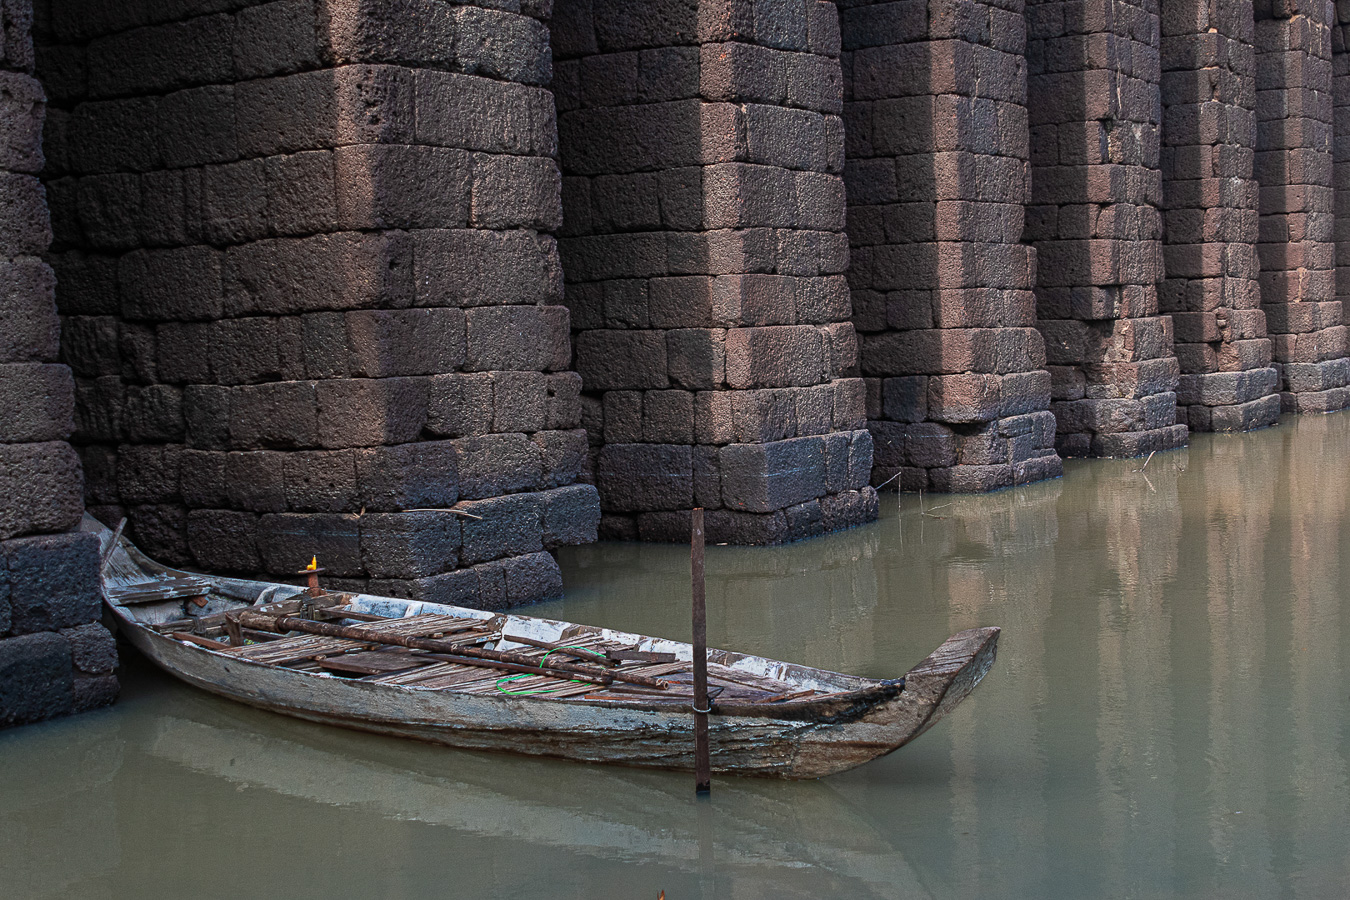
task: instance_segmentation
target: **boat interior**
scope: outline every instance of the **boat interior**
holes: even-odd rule
[[[163,567],[124,542],[106,554],[105,583],[109,600],[125,624],[137,623],[168,639],[254,663],[311,673],[318,676],[416,689],[561,700],[638,702],[688,706],[693,700],[692,652],[688,644],[560,621],[343,592],[309,588],[195,575]],[[824,699],[875,685],[877,681],[710,648],[708,670],[709,698],[715,705],[760,706]]]

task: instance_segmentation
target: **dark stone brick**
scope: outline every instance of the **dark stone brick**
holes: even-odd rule
[[[120,685],[115,675],[86,675],[76,672],[73,681],[73,712],[85,712],[110,705],[115,702],[120,692]]]
[[[452,442],[457,448],[461,496],[467,499],[482,499],[518,491],[540,488],[543,475],[543,461],[541,448],[520,434],[503,434],[462,438]]]
[[[3,549],[9,573],[11,613],[10,630],[16,634],[53,630],[83,625],[98,619],[102,594],[99,576],[99,543],[96,536],[84,532],[23,538],[4,542]]]
[[[588,440],[584,430],[577,429],[568,431],[541,431],[532,436],[532,440],[541,450],[542,473],[540,487],[553,488],[571,484],[577,481],[587,462]]]
[[[60,633],[68,642],[74,667],[80,673],[87,675],[105,675],[111,673],[117,667],[118,659],[116,643],[111,633],[101,624],[96,622],[72,628],[63,629]]]
[[[548,552],[538,552],[503,560],[506,604],[511,606],[560,599],[563,595],[563,585],[561,573],[556,561]]]
[[[66,440],[74,426],[74,385],[70,369],[64,365],[31,363],[0,364],[0,408],[6,412],[0,423],[0,443],[10,443]]]
[[[463,539],[461,555],[465,564],[473,564],[542,550],[542,513],[544,507],[537,493],[524,493],[479,500],[462,501],[454,508],[480,518],[464,518],[462,526]]]
[[[214,509],[196,509],[187,514],[187,536],[189,548],[196,563],[208,570],[254,574],[263,568],[258,546],[259,517],[253,513]]]
[[[813,437],[772,442],[765,444],[734,444],[720,450],[723,501],[729,509],[765,513],[804,502],[825,493],[826,478],[824,444],[822,439]]]
[[[79,458],[73,449],[65,442],[46,442],[32,444],[0,445],[0,540],[28,533],[60,531],[74,526],[79,520],[83,508],[82,481]]]
[[[27,259],[0,261],[0,362],[45,362],[55,359],[58,351],[60,326],[56,314],[54,272],[44,261]]]
[[[130,538],[149,556],[168,565],[183,566],[191,564],[192,558],[188,548],[186,512],[185,508],[176,504],[147,504],[131,507],[126,511],[129,522],[127,532]]]
[[[540,492],[538,496],[542,504],[542,540],[546,550],[565,545],[581,545],[595,542],[601,515],[599,496],[595,487],[587,484],[577,484]]]
[[[598,465],[598,486],[603,508],[617,512],[635,512],[691,508],[693,501],[693,460],[691,447],[683,445],[633,444],[609,444],[601,450]]]
[[[387,447],[354,450],[360,505],[371,511],[397,511],[412,508],[444,508],[453,505],[460,496],[460,472],[462,457],[455,441],[428,441]]]
[[[319,381],[316,388],[319,442],[321,446],[332,449],[404,443],[417,440],[427,419],[428,381],[416,378],[354,378]]]
[[[70,648],[65,639],[55,634],[44,633],[23,635],[0,640],[0,726],[7,727],[68,714],[74,710],[73,677]]]
[[[302,451],[283,454],[283,471],[285,504],[292,512],[345,512],[356,511],[360,505],[355,451]]]
[[[458,562],[461,539],[460,518],[451,512],[402,512],[398,513],[368,513],[360,517],[361,556],[365,570],[371,577],[409,578],[439,575],[455,568]]]
[[[365,575],[361,555],[359,517],[355,515],[286,513],[264,515],[261,519],[258,536],[258,546],[266,571],[276,575],[292,575],[307,564],[311,558],[317,556],[320,565],[333,575],[340,577]]]

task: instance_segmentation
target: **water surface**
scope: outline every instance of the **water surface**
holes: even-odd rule
[[[1001,655],[982,687],[939,726],[894,755],[822,782],[715,781],[712,802],[694,802],[691,776],[461,752],[301,723],[213,698],[128,659],[123,700],[111,710],[0,734],[0,896],[7,898],[657,898],[937,898],[1324,898],[1350,896],[1350,585],[1343,559],[1350,559],[1350,414],[1294,419],[1255,435],[1194,437],[1190,449],[1141,460],[1069,462],[1063,480],[980,497],[884,495],[881,522],[828,538],[776,549],[709,548],[709,639],[714,644],[869,676],[898,676],[959,628],[1002,625]],[[561,558],[569,596],[538,614],[681,638],[689,635],[687,548],[613,544],[571,549]]]

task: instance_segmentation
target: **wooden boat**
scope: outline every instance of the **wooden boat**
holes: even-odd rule
[[[324,593],[287,585],[190,574],[158,564],[87,516],[84,529],[99,533],[104,543],[104,587],[108,606],[125,636],[155,664],[192,685],[244,703],[311,721],[452,746],[666,769],[693,770],[692,648],[685,643],[542,618],[343,592]],[[722,650],[709,649],[711,763],[713,772],[798,779],[834,774],[891,752],[928,729],[972,691],[994,661],[999,628],[977,628],[953,636],[901,679],[870,679]]]

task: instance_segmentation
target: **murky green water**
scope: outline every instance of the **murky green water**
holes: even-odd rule
[[[990,623],[1005,628],[998,663],[977,693],[934,730],[893,756],[821,782],[716,781],[711,803],[695,803],[689,776],[457,752],[303,724],[206,696],[131,660],[122,703],[107,712],[0,734],[0,897],[106,898],[657,898],[946,898],[1325,898],[1350,896],[1350,566],[1350,415],[1287,420],[1280,428],[1241,437],[1195,437],[1191,449],[1141,460],[1070,463],[1064,480],[984,497],[883,497],[883,521],[851,533],[780,549],[713,548],[708,559],[711,642],[864,675],[900,675],[955,630]],[[539,613],[658,634],[688,635],[688,552],[681,547],[606,545],[570,551],[563,560],[569,598]]]

